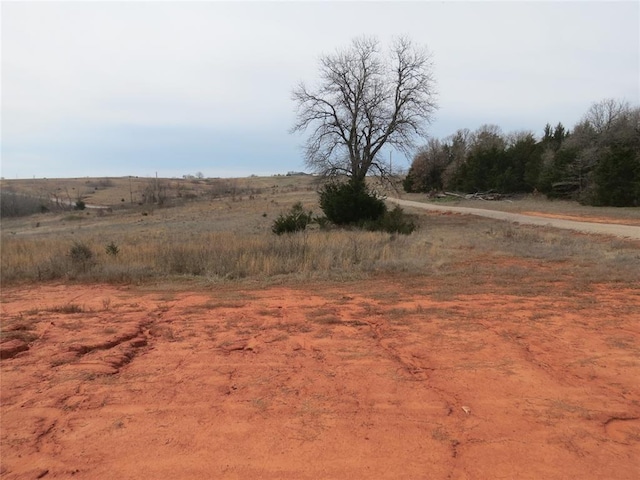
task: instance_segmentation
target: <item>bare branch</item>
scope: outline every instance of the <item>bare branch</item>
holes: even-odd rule
[[[309,131],[305,152],[307,165],[319,173],[344,173],[357,179],[363,179],[370,172],[385,176],[389,171],[377,158],[384,146],[389,145],[408,153],[416,145],[416,140],[426,137],[426,129],[436,109],[432,61],[428,52],[414,47],[408,38],[400,38],[395,41],[387,58],[381,54],[378,41],[374,38],[360,37],[353,40],[349,48],[320,58],[320,85],[312,91],[301,82],[293,91],[292,98],[297,105],[297,120],[291,131]]]

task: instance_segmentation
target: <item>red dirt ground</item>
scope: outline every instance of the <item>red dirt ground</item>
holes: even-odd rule
[[[593,284],[581,292],[556,284],[490,286],[448,295],[429,278],[384,276],[367,283],[317,283],[291,287],[214,286],[193,291],[104,286],[51,285],[2,289],[3,359],[1,363],[1,475],[3,479],[71,478],[86,479],[184,479],[237,478],[289,479],[350,478],[401,479],[640,479],[640,291]],[[17,354],[10,345],[30,348]]]

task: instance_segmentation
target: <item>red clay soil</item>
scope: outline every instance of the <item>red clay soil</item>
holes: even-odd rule
[[[321,283],[292,287],[251,288],[228,285],[193,291],[155,291],[140,287],[52,285],[2,289],[2,326],[6,349],[1,364],[1,475],[3,479],[73,478],[84,479],[344,479],[640,479],[640,291],[593,284],[582,291],[546,285],[495,286],[448,295],[434,288],[430,277],[386,277],[367,283]]]

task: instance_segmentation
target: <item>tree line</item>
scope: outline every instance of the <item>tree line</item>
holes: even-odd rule
[[[539,140],[530,131],[505,134],[496,125],[483,125],[475,131],[462,129],[442,140],[432,138],[416,153],[404,182],[406,192],[429,192],[449,190],[471,193],[476,192],[522,193],[541,192],[552,198],[570,198],[585,204],[604,206],[640,206],[640,109],[626,102],[609,99],[593,104],[579,123],[570,132],[560,122],[554,127],[547,123]]]

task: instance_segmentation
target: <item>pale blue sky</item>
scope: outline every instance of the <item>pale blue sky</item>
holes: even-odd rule
[[[5,178],[142,175],[179,176],[201,172],[208,176],[240,176],[283,173],[305,169],[300,147],[304,138],[287,133],[295,118],[290,92],[299,81],[315,82],[319,55],[346,46],[355,35],[375,35],[386,45],[394,35],[406,35],[432,51],[440,106],[429,132],[440,139],[460,128],[474,129],[487,122],[499,125],[505,132],[525,129],[540,134],[546,122],[572,127],[593,103],[609,97],[640,104],[640,3],[631,2],[149,2],[2,2],[0,11],[2,31],[2,174]]]

